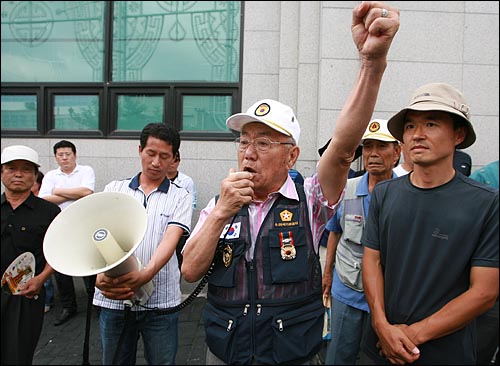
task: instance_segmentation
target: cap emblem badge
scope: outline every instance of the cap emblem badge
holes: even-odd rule
[[[261,103],[256,109],[254,113],[257,116],[264,116],[270,112],[270,106],[266,103]]]
[[[380,128],[380,124],[377,122],[375,121],[371,123],[369,127],[369,131],[371,132],[375,132],[379,130]]]

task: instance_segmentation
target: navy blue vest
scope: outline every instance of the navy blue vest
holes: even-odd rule
[[[265,364],[294,363],[302,363],[314,356],[321,348],[324,310],[321,291],[321,268],[318,255],[314,250],[305,195],[301,185],[296,185],[300,200],[299,202],[280,196],[273,205],[261,226],[255,246],[253,260],[249,262],[245,260],[245,251],[251,246],[249,226],[248,207],[243,207],[234,220],[235,225],[239,223],[240,231],[239,235],[222,243],[222,247],[231,253],[229,261],[224,262],[223,251],[216,253],[214,270],[208,281],[208,301],[203,313],[207,344],[212,352],[228,364],[249,364],[254,361]],[[285,254],[281,247],[293,241],[295,255],[294,259],[282,259]]]

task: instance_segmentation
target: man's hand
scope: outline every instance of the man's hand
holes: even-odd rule
[[[243,171],[236,172],[234,169],[230,169],[228,176],[221,182],[221,192],[216,205],[217,210],[224,213],[227,217],[231,217],[240,210],[242,206],[250,204],[253,198],[253,188],[254,184],[252,180],[253,174],[249,172]]]
[[[389,360],[393,364],[406,364],[415,362],[420,356],[420,352],[416,345],[412,342],[405,332],[406,325],[389,325],[382,330],[384,331],[376,331],[379,336],[379,341],[376,346],[380,349],[379,354]]]
[[[20,296],[24,296],[29,299],[35,298],[34,299],[38,299],[38,295],[42,285],[43,287],[43,283],[44,282],[40,281],[39,276],[34,276],[34,277],[30,279],[21,287],[20,288],[20,292],[17,294]]]
[[[125,300],[133,298],[135,293],[133,290],[133,286],[131,286],[129,282],[133,272],[131,272],[124,275],[117,277],[108,277],[105,273],[101,273],[96,276],[96,281],[95,285],[101,292],[104,296],[110,299],[119,300]]]
[[[354,42],[358,49],[361,61],[368,61],[383,58],[385,58],[395,35],[399,28],[400,22],[400,15],[398,9],[388,6],[381,2],[373,1],[374,2],[364,1],[361,4],[354,8],[353,12],[351,29]]]

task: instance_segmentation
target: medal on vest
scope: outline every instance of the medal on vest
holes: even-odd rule
[[[279,235],[281,251],[281,256],[283,260],[291,260],[295,259],[296,255],[296,250],[294,244],[294,239],[291,231],[287,231],[289,232],[280,232]]]
[[[222,258],[223,262],[225,267],[227,268],[231,265],[232,261],[233,253],[232,248],[230,244],[226,244],[224,248],[223,247]]]

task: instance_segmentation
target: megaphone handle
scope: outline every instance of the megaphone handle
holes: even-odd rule
[[[122,330],[114,355],[112,364],[114,365],[118,365],[119,363],[119,357],[120,351],[122,347],[125,336],[126,331],[130,317],[132,302],[129,300],[124,300],[124,306],[125,304],[124,311],[125,309],[124,317],[124,321]],[[130,302],[130,306],[126,305]]]
[[[87,303],[86,320],[85,337],[84,341],[83,358],[82,365],[90,365],[89,360],[89,342],[90,338],[89,337],[90,333],[91,321],[91,315],[93,306],[92,303],[93,301],[94,287],[90,288],[91,283],[95,284],[95,276],[91,276],[89,277],[84,277],[85,284],[87,288]]]

